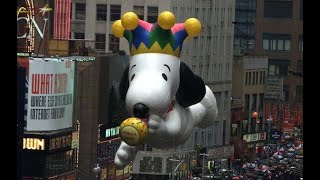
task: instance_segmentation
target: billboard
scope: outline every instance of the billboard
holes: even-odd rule
[[[247,134],[243,135],[243,140],[244,140],[249,143],[250,142],[255,142],[259,141],[266,140],[266,132],[261,132],[263,133],[259,133]]]
[[[267,77],[266,79],[265,92],[265,96],[264,94],[265,99],[272,100],[279,100],[283,98],[283,78],[277,77]]]
[[[117,138],[113,138],[115,139],[105,141],[98,143],[97,148],[97,156],[100,161],[110,161],[114,160],[115,154],[119,147],[121,142],[121,138],[119,137]]]
[[[208,149],[208,153],[210,158],[216,158],[229,157],[234,155],[234,145],[227,145],[229,146],[215,147],[217,148]]]
[[[32,58],[34,59],[29,61],[28,89],[27,112],[27,120],[26,131],[49,131],[63,129],[72,127],[73,113],[74,86],[75,66],[75,62],[70,60],[60,61],[48,59],[44,60],[41,58]]]
[[[133,162],[133,173],[136,174],[143,174],[162,175],[166,175],[172,173],[176,168],[177,172],[185,171],[190,168],[187,166],[190,164],[191,156],[194,155],[194,151],[176,152],[162,152],[142,151],[138,151],[138,152]]]

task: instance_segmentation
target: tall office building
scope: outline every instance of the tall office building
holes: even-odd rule
[[[256,14],[256,0],[236,0],[235,15],[235,20],[233,23],[235,24],[234,29],[234,54],[237,55],[245,54],[249,54],[250,51],[254,49],[255,45],[255,36]]]
[[[303,96],[303,16],[303,0],[290,0],[286,1],[276,0],[278,1],[270,0],[265,0],[263,1],[257,1],[256,33],[255,54],[263,54],[267,55],[269,59],[268,70],[268,76],[273,77],[279,77],[283,78],[283,96],[282,101],[292,104],[298,103],[302,103]]]
[[[241,140],[258,133],[266,130],[263,128],[254,128],[255,122],[250,123],[252,113],[255,111],[259,113],[259,123],[265,124],[267,119],[271,117],[276,122],[275,127],[282,132],[292,132],[295,126],[299,125],[303,120],[302,116],[303,82],[303,0],[266,0],[262,1],[252,0],[236,0],[235,38],[234,65],[234,76],[243,80],[240,83],[234,79],[233,84],[233,98],[242,104],[240,112],[235,103],[233,104],[238,110],[234,109],[233,114],[232,123],[236,124],[239,119],[242,125],[240,127],[247,126],[243,123],[249,122],[249,127],[244,132],[242,127]],[[248,69],[246,65],[240,65],[242,61],[253,56],[255,65]],[[264,81],[263,85],[255,83],[258,78]],[[248,145],[253,147],[255,142],[258,147],[258,141],[251,142]],[[255,66],[262,63],[264,63],[263,72],[260,66]],[[262,58],[267,58],[267,63],[258,59]],[[237,114],[241,112],[244,115],[240,118]],[[250,91],[241,91],[248,89],[249,87]],[[259,104],[260,108],[254,105]],[[240,74],[237,69],[242,71]],[[256,89],[257,85],[261,87]]]

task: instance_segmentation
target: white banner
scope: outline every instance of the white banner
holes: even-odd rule
[[[68,128],[72,127],[73,111],[74,86],[75,66],[75,61],[47,61],[34,59],[29,61],[28,95],[27,122],[26,131],[48,131]]]
[[[226,146],[218,147],[210,149],[208,149],[208,153],[210,158],[222,158],[229,157],[234,155],[234,146],[232,145],[228,145]]]

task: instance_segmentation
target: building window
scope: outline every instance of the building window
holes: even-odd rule
[[[229,94],[228,91],[225,91],[224,96],[225,96],[224,107],[224,111],[227,112],[230,108],[229,107],[230,103],[231,102],[226,100],[232,98],[228,96],[230,95]]]
[[[258,112],[263,112],[263,108],[264,98],[264,93],[259,93],[259,99]]]
[[[287,60],[283,60],[271,59],[269,61],[269,66],[268,70],[269,70],[268,74],[271,76],[286,76],[288,75],[289,63],[291,61]]]
[[[135,6],[133,7],[133,11],[136,15],[137,13],[137,17],[138,16],[140,20],[144,20],[144,6]]]
[[[246,72],[245,83],[245,85],[248,85],[248,74],[250,73]]]
[[[293,5],[292,0],[281,1],[277,0],[265,0],[264,3],[264,18],[287,18],[291,19],[292,17],[292,13]]]
[[[265,76],[266,72],[264,70],[263,73],[263,84],[265,84],[266,74]]]
[[[299,51],[303,51],[303,35],[299,35],[299,40],[298,45]]]
[[[79,33],[75,32],[74,35],[74,39],[85,39],[85,34],[83,33]]]
[[[71,54],[75,53],[75,54],[79,55],[80,51],[83,52],[81,49],[81,47],[84,47],[84,41],[72,40],[70,40],[69,43],[69,53]],[[85,39],[85,34],[83,33],[76,32],[72,33],[74,34],[74,39]]]
[[[256,72],[251,72],[253,73],[252,76],[252,85],[256,84],[255,83],[255,76]]]
[[[202,131],[201,134],[201,143],[202,147],[205,147],[205,138],[204,131]]]
[[[303,86],[297,86],[296,89],[296,102],[300,102],[299,103],[303,102]]]
[[[288,102],[289,98],[289,89],[288,85],[283,85],[283,92],[284,98],[284,102]]]
[[[289,34],[275,34],[263,33],[263,48],[264,50],[275,51],[290,51],[291,41],[291,35]]]
[[[195,132],[194,137],[194,142],[196,146],[198,144],[197,140],[198,142],[198,137],[197,139],[198,134],[199,133]]]
[[[299,73],[303,73],[303,61],[302,60],[298,60],[297,63],[297,72]]]
[[[216,92],[215,95],[218,108],[222,107],[221,106],[221,103],[220,105],[221,101],[220,103],[221,97],[221,92]]]
[[[109,34],[109,50],[114,51],[120,50],[119,49],[119,38],[118,38],[112,34]]]
[[[300,20],[303,20],[303,0],[301,0],[300,3]]]
[[[258,76],[259,72],[257,70],[256,75],[256,79],[255,84],[258,84]]]
[[[193,64],[192,67],[192,71],[195,71],[196,67],[196,64]]]
[[[257,111],[257,108],[256,110],[257,106],[257,94],[252,94],[252,98],[251,111]]]
[[[249,94],[245,94],[245,95],[244,99],[245,97],[244,101],[245,99],[244,104],[245,102],[244,107],[246,112],[250,111],[249,110],[250,100],[250,95]]]
[[[213,125],[214,129],[213,140],[213,145],[218,145],[218,141],[220,130],[220,126],[219,121],[214,121],[214,127]]]
[[[212,145],[212,134],[210,133],[208,133],[208,146]]]
[[[78,20],[85,20],[86,14],[86,4],[82,3],[76,3],[75,6],[76,6],[75,9],[75,19]]]
[[[58,152],[51,154],[48,155],[46,162],[46,173],[48,177],[51,176],[59,175],[73,170],[74,166],[74,154],[73,150],[68,150],[70,151],[62,152]]]
[[[99,21],[106,21],[107,19],[107,5],[105,4],[97,4],[96,7],[96,20]]]
[[[110,21],[115,21],[120,19],[121,13],[121,5],[111,5],[110,8]]]
[[[261,70],[260,73],[260,79],[259,84],[262,84],[263,82],[263,75]]]
[[[251,72],[249,72],[249,79],[248,77],[249,80],[248,85],[251,85]]]
[[[225,145],[226,135],[226,120],[223,120],[223,128],[222,141],[222,145]]]
[[[158,7],[148,7],[148,20],[146,20],[150,23],[155,23],[157,22],[158,14]]]
[[[105,50],[106,36],[106,34],[96,34],[95,37],[95,49],[98,50]]]

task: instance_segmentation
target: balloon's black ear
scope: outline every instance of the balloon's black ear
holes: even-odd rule
[[[128,73],[129,71],[129,65],[126,66],[128,67],[126,67],[121,80],[119,87],[120,99],[124,101],[125,101],[127,92],[129,87]]]
[[[192,71],[184,62],[180,62],[180,82],[178,90],[176,94],[176,99],[181,106],[186,107],[193,105],[200,102],[203,98],[205,96],[206,90],[204,82],[201,77],[200,77],[192,72]]]

